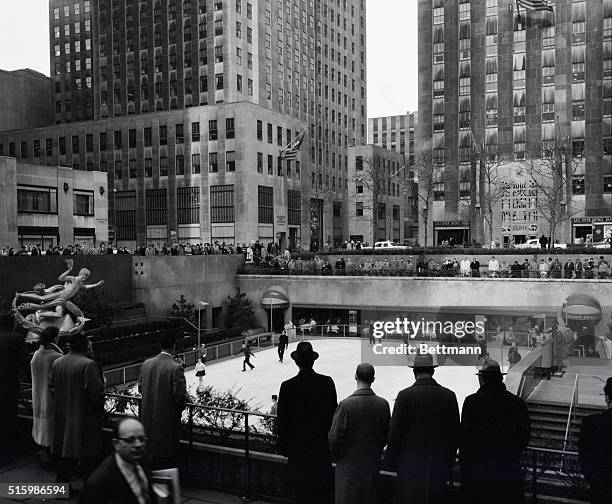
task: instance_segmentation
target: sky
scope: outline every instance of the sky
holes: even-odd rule
[[[417,54],[417,0],[368,0],[367,8],[368,117],[375,117],[404,114],[408,111],[416,111],[418,103]],[[49,76],[48,0],[0,0],[0,69],[9,70],[24,68],[31,68]]]

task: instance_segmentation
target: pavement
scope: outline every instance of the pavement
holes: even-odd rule
[[[0,466],[0,483],[53,483],[55,478],[55,469],[41,467],[35,455],[22,455],[8,464]],[[181,504],[239,504],[245,502],[240,496],[214,491],[192,488],[184,488],[181,493]],[[45,501],[54,499],[13,499],[0,497],[0,503],[18,503],[39,504]],[[78,499],[74,494],[71,498],[58,500],[65,503],[76,503]],[[251,500],[251,504],[271,504],[271,501]],[[77,490],[82,487],[82,482],[78,480],[73,483]]]

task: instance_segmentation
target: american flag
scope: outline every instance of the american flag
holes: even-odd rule
[[[296,159],[298,153],[306,133],[306,130],[303,130],[286,146],[280,151],[280,155],[281,159],[288,160],[292,160]]]
[[[519,6],[527,10],[532,11],[548,11],[553,12],[553,8],[548,4],[546,0],[516,0],[517,10]]]

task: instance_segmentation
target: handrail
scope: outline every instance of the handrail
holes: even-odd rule
[[[572,393],[572,397],[571,402],[569,407],[568,416],[567,420],[563,446],[563,451],[566,448],[568,440],[570,428],[571,426],[572,414],[575,404],[577,404],[577,390],[579,378],[580,374],[576,374],[574,385]]]

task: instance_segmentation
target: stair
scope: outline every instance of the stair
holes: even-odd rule
[[[557,449],[563,449],[569,409],[569,404],[565,404],[528,401],[527,404],[531,421],[531,435],[530,446]],[[580,406],[574,407],[568,435],[568,441],[565,447],[567,450],[576,451],[578,447],[578,440],[582,418],[595,413],[600,413],[603,409],[589,406]]]

